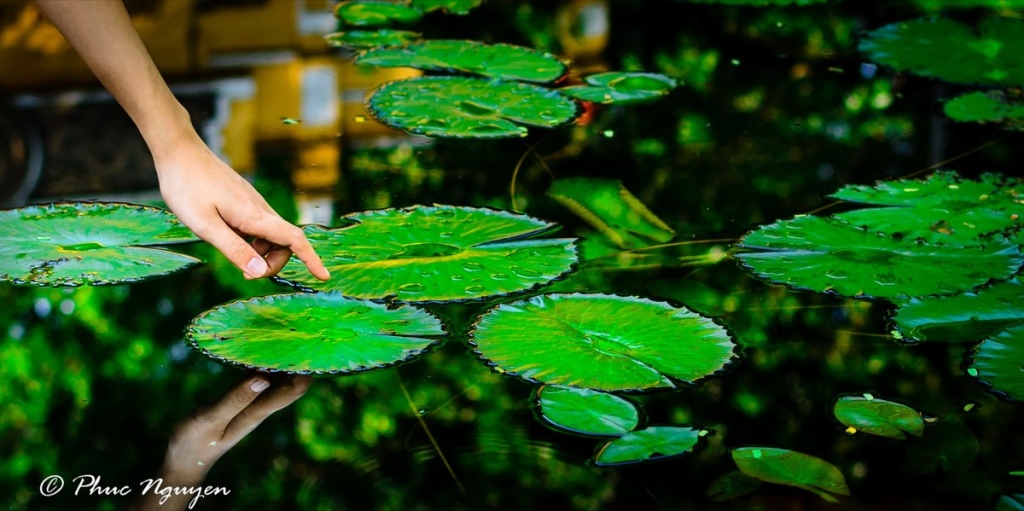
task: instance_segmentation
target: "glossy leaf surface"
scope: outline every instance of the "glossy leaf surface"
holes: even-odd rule
[[[993,391],[1017,401],[1024,401],[1024,324],[1017,324],[1002,331],[981,343],[974,355],[972,368],[976,371],[978,378],[992,387]]]
[[[539,412],[542,419],[554,426],[578,434],[601,436],[616,436],[625,434],[637,427],[640,417],[638,407],[630,400],[600,391],[561,386],[544,385],[538,393]]]
[[[613,243],[622,248],[637,248],[649,245],[653,242],[664,243],[674,237],[675,232],[652,212],[623,185],[621,181],[591,178],[568,178],[555,180],[547,191],[548,195],[570,210],[604,235]]]
[[[595,464],[599,466],[610,466],[623,465],[655,460],[687,454],[691,452],[701,439],[701,430],[691,427],[667,426],[653,426],[645,429],[628,433],[618,438],[609,441],[600,448],[594,459]]]
[[[1024,99],[1019,97],[1011,99],[1006,93],[997,91],[987,92],[976,92],[961,95],[951,100],[944,105],[944,113],[951,119],[962,122],[1005,123],[1008,128],[1024,129]]]
[[[428,40],[397,48],[384,48],[367,51],[355,60],[357,65],[384,67],[409,67],[432,71],[452,71],[477,74],[499,79],[545,83],[555,81],[566,72],[566,66],[554,55],[519,46],[504,44],[486,44],[474,41],[458,40]]]
[[[1001,328],[1024,320],[1024,286],[1017,277],[1007,281],[997,282],[974,291],[950,296],[916,298],[900,303],[892,322],[906,340],[921,341],[976,342],[991,335]]]
[[[325,42],[332,47],[344,47],[356,49],[365,49],[381,47],[404,45],[420,38],[420,34],[412,31],[386,29],[374,30],[352,30],[328,34],[325,38]]]
[[[923,433],[924,427],[924,421],[920,413],[905,405],[876,398],[868,399],[862,396],[843,396],[838,399],[833,408],[833,413],[837,420],[845,426],[854,428],[859,432],[897,439],[905,439],[907,433],[920,437]]]
[[[586,76],[584,80],[586,85],[567,87],[558,90],[564,94],[585,101],[602,104],[636,104],[650,102],[666,95],[678,86],[678,82],[673,78],[661,74],[651,73],[625,72],[610,72]]]
[[[849,495],[850,492],[843,475],[835,466],[819,458],[786,449],[759,447],[746,447],[732,450],[732,456],[738,467],[745,474],[765,482],[793,486],[815,493],[830,502],[838,502],[832,494]]]
[[[443,9],[445,13],[457,15],[463,15],[467,14],[473,9],[482,4],[484,0],[411,0],[411,6],[425,12],[429,12],[440,9]]]
[[[420,20],[422,16],[421,11],[400,3],[368,0],[355,0],[339,4],[335,11],[336,16],[346,25],[362,27],[371,26],[380,26],[392,23],[400,23],[405,24],[414,23]]]

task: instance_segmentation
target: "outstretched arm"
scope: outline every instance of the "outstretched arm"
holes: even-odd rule
[[[169,207],[196,235],[212,244],[223,253],[250,279],[277,274],[286,263],[293,252],[303,261],[314,276],[324,281],[330,276],[301,230],[282,219],[251,185],[212,153],[194,130],[186,111],[171,93],[137,34],[121,0],[37,0],[40,7],[86,62],[91,69],[133,120],[141,132],[153,156],[163,198]],[[255,237],[251,246],[241,236]]]

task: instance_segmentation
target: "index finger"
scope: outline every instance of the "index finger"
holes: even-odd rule
[[[306,266],[312,275],[323,282],[330,278],[330,274],[306,237],[303,230],[274,215],[269,215],[257,225],[257,232],[247,233],[264,239],[276,245],[289,248]]]

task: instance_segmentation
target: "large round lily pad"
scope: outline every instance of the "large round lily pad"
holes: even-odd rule
[[[584,101],[602,104],[639,104],[653,101],[666,95],[678,86],[678,82],[673,78],[661,74],[632,72],[610,72],[587,76],[584,80],[586,85],[561,88],[559,92]]]
[[[424,12],[431,12],[442,8],[446,14],[463,15],[468,14],[470,10],[477,7],[482,4],[483,0],[411,0],[411,6]]]
[[[544,422],[573,433],[598,436],[616,436],[625,434],[636,428],[640,420],[640,412],[637,405],[630,400],[600,391],[561,386],[545,385],[538,391],[537,400],[539,415]]]
[[[578,258],[574,238],[532,239],[554,229],[555,225],[529,216],[489,209],[446,206],[419,206],[411,208],[369,211],[346,216],[354,225],[338,229],[308,226],[305,233],[331,273],[331,279],[325,283],[310,276],[301,262],[294,257],[278,276],[281,281],[310,290],[340,291],[347,296],[370,299],[392,299],[405,302],[441,302],[475,300],[527,290],[550,282],[571,271]]]
[[[977,342],[993,334],[1000,329],[1009,325],[1024,321],[1024,285],[1016,278],[986,286],[974,291],[954,295],[917,298],[900,303],[892,321],[905,341]]]
[[[994,240],[984,246],[966,247],[932,244],[902,239],[859,228],[840,220],[811,216],[804,216],[764,226],[744,236],[737,246],[761,251],[739,253],[734,256],[756,274],[772,282],[798,288],[821,292],[830,291],[844,296],[889,298],[952,294],[974,288],[994,279],[1005,279],[1017,272],[1024,260],[1018,246],[1003,240]]]
[[[990,17],[982,20],[977,29],[948,18],[925,18],[892,24],[870,32],[860,43],[860,49],[871,60],[898,70],[957,83],[1010,86],[1024,86],[1024,21],[1011,18]]]
[[[439,319],[427,312],[413,306],[395,307],[369,301],[346,298],[337,293],[294,293],[268,296],[233,302],[216,307],[195,318],[186,330],[187,342],[209,357],[243,367],[262,371],[310,374],[339,374],[369,371],[412,360],[424,354],[445,332]]]
[[[555,81],[565,74],[566,66],[554,55],[524,47],[506,44],[489,44],[466,40],[428,40],[397,48],[383,48],[367,51],[354,61],[359,65],[385,67],[409,67],[433,71],[451,71],[478,74],[499,79],[545,83]]]
[[[812,492],[830,502],[839,502],[832,494],[850,495],[849,489],[842,473],[833,465],[816,457],[786,449],[762,447],[746,447],[733,450],[732,456],[739,469],[745,474],[765,482],[792,486]]]
[[[573,120],[578,114],[578,104],[555,91],[524,83],[501,82],[483,78],[434,76],[390,82],[375,90],[367,101],[368,111],[383,124],[412,133],[433,137],[468,138],[495,138],[522,137],[527,135],[527,126],[553,128]]]
[[[148,278],[167,275],[201,263],[197,258],[147,246],[195,241],[196,237],[172,214],[159,208],[119,203],[56,203],[30,206],[0,212],[0,280],[20,285],[59,286],[102,285],[141,281]]]
[[[346,25],[363,27],[387,25],[393,23],[401,23],[405,24],[418,22],[422,17],[423,13],[419,10],[401,3],[370,0],[354,0],[339,4],[335,10],[336,16]]]
[[[676,387],[681,383],[691,383],[720,371],[733,360],[735,344],[727,331],[712,320],[689,310],[637,297],[578,293],[544,295],[495,307],[480,317],[471,332],[471,340],[480,356],[498,370],[531,381],[609,391],[639,390]]]
[[[998,91],[984,92],[976,91],[961,95],[951,100],[944,105],[944,113],[952,120],[961,122],[1002,123],[1008,128],[1015,129],[1024,129],[1024,98],[1008,96],[1006,92]]]
[[[420,38],[420,34],[412,31],[386,29],[374,30],[353,30],[329,34],[324,37],[327,44],[332,47],[341,47],[357,49],[363,49],[392,46],[399,46],[407,44]]]
[[[1002,331],[981,343],[974,355],[974,361],[972,367],[978,378],[991,386],[993,391],[1017,401],[1024,401],[1024,324],[1017,324]]]
[[[923,436],[924,422],[922,414],[906,405],[872,397],[862,396],[843,396],[838,398],[833,407],[833,414],[839,422],[853,430],[884,437],[902,440],[906,438],[906,432],[918,437]]]
[[[613,466],[626,465],[678,456],[691,453],[701,439],[707,432],[699,429],[687,426],[654,426],[628,433],[618,438],[609,441],[600,448],[594,459],[594,463],[599,466]]]

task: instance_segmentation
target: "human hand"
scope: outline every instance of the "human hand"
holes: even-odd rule
[[[175,137],[171,142],[152,148],[162,196],[170,209],[198,236],[213,245],[241,270],[247,279],[275,276],[285,265],[293,252],[317,279],[328,280],[329,273],[305,236],[302,230],[282,219],[247,181],[212,153],[191,128]],[[251,246],[242,236],[254,236]]]

